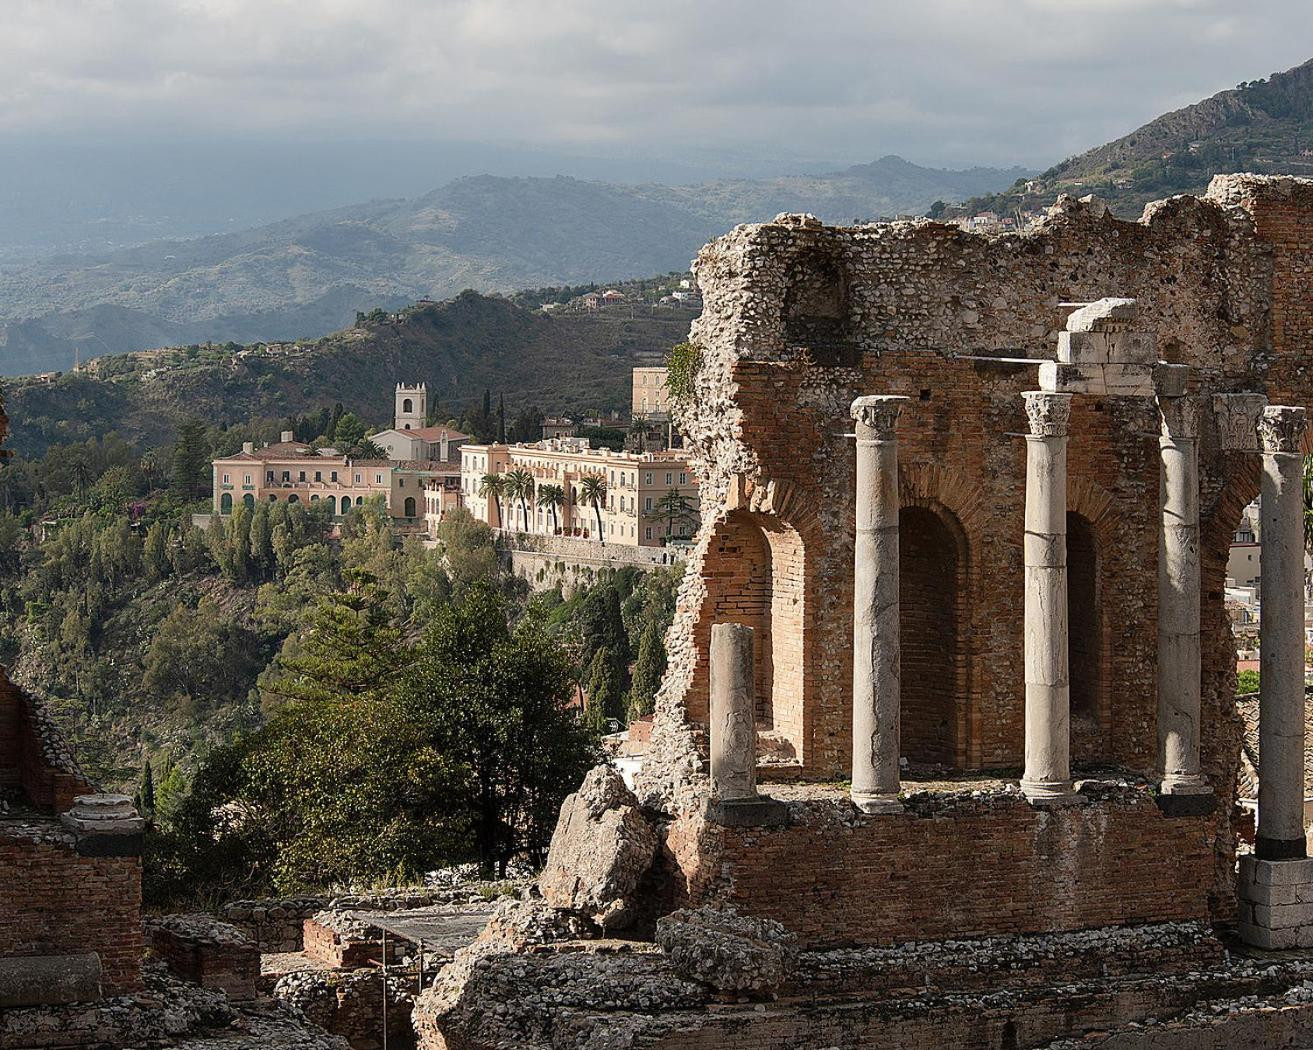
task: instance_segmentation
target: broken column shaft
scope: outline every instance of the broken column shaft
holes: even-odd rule
[[[1205,794],[1211,790],[1200,772],[1200,738],[1201,684],[1198,440],[1198,409],[1193,398],[1160,396],[1160,529],[1158,583],[1158,735],[1162,777],[1161,790],[1166,794]]]
[[[1304,663],[1302,440],[1306,424],[1304,408],[1269,405],[1257,424],[1262,451],[1261,504],[1261,565],[1259,789],[1256,857],[1273,860],[1305,857],[1304,806],[1304,760],[1305,704]]]
[[[754,630],[749,626],[732,623],[712,624],[709,660],[710,695],[710,763],[713,794],[722,804],[757,800],[756,769]]]
[[[1068,623],[1066,550],[1067,440],[1071,395],[1031,390],[1023,394],[1028,418],[1024,553],[1025,770],[1020,788],[1031,801],[1056,801],[1073,797],[1070,775],[1070,711],[1068,667]]]
[[[854,576],[853,753],[851,799],[865,813],[902,811],[898,796],[900,785],[899,709],[900,705],[899,571],[899,483],[895,424],[905,396],[867,396],[857,398],[850,408],[856,424],[856,526]]]

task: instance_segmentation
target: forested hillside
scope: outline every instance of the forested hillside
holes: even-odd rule
[[[987,209],[1004,212],[1051,203],[1058,193],[1067,192],[1077,196],[1093,193],[1108,199],[1117,213],[1137,218],[1146,202],[1175,194],[1202,192],[1214,174],[1246,171],[1313,176],[1313,64],[1313,59],[1293,69],[1246,83],[1160,117],[1121,138],[1064,161],[1034,179],[1020,179],[1007,192],[970,199],[960,210],[968,214]]]
[[[0,655],[15,680],[47,700],[94,781],[135,794],[152,822],[147,873],[155,899],[414,877],[442,864],[475,860],[493,872],[517,856],[538,861],[565,793],[596,759],[598,731],[649,710],[665,663],[663,634],[673,615],[676,570],[607,572],[568,598],[556,591],[535,595],[504,569],[489,529],[461,511],[447,516],[432,550],[398,535],[381,504],[354,508],[335,537],[316,506],[262,504],[200,529],[191,519],[203,507],[209,455],[239,433],[189,428],[174,447],[141,452],[116,438],[50,449],[37,463],[18,458],[1,468],[9,509],[0,514]],[[591,702],[587,719],[570,710],[583,688]]]
[[[146,448],[173,440],[181,421],[192,418],[220,427],[256,420],[276,421],[335,403],[383,426],[391,420],[395,382],[427,382],[434,416],[458,418],[488,390],[502,394],[511,413],[533,405],[545,412],[623,409],[629,402],[632,366],[662,362],[669,348],[685,339],[694,311],[683,307],[633,305],[594,312],[549,315],[513,300],[466,292],[447,302],[419,304],[396,315],[381,312],[333,335],[303,343],[187,346],[161,351],[98,358],[80,372],[14,380],[5,385],[11,448],[35,456],[54,444],[88,440],[112,434]]]

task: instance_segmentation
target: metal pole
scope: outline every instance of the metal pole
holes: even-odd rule
[[[387,941],[387,931],[385,927],[382,931],[382,1049],[387,1050],[388,1044],[387,999],[387,976],[388,964]]]

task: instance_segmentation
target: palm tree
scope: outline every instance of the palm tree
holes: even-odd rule
[[[558,510],[565,504],[565,492],[561,486],[553,484],[539,486],[537,500],[538,506],[545,508],[550,512],[554,532],[559,530]]]
[[[489,495],[493,498],[497,514],[497,528],[502,528],[502,519],[501,496],[506,490],[506,479],[499,473],[485,473],[480,480],[478,495],[486,499]]]
[[[523,528],[528,532],[530,523],[528,509],[528,502],[534,498],[535,483],[533,475],[527,470],[518,467],[505,475],[505,490],[508,497],[519,501],[523,520]]]
[[[387,451],[370,438],[366,437],[356,444],[350,453],[353,458],[369,460],[388,459]]]
[[[602,473],[590,473],[583,476],[580,481],[579,488],[580,497],[583,502],[592,506],[596,515],[599,542],[605,543],[601,512],[601,505],[605,501],[607,489],[605,477]]]

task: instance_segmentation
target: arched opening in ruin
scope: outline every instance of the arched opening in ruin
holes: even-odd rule
[[[1103,706],[1103,629],[1100,593],[1100,556],[1097,537],[1093,524],[1080,513],[1067,512],[1068,650],[1072,759],[1076,762],[1097,761],[1104,753],[1101,720]]]
[[[966,616],[966,581],[967,555],[965,535],[955,518],[946,510],[910,505],[900,510],[900,600],[901,680],[900,731],[902,756],[914,764],[965,765],[965,718],[967,662],[963,639]]]
[[[805,606],[802,539],[795,529],[772,516],[733,511],[717,529],[704,570],[709,602],[707,624],[719,622],[741,623],[754,628],[756,713],[760,760],[764,763],[799,764],[804,761]]]
[[[855,347],[850,336],[850,305],[849,284],[845,266],[837,254],[817,247],[804,251],[791,262],[787,275],[783,309],[784,334],[789,343],[807,347],[815,364],[823,366],[851,366],[857,363]]]

